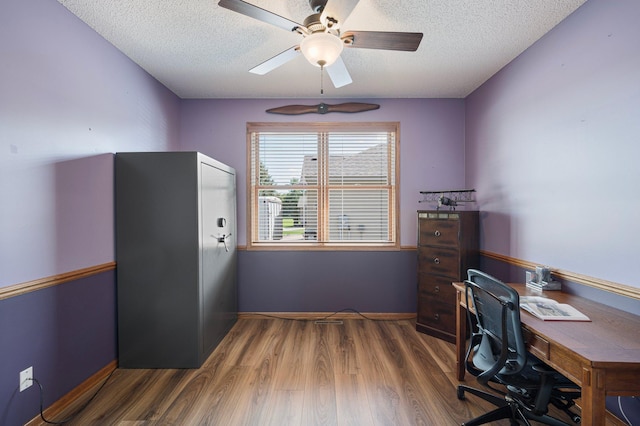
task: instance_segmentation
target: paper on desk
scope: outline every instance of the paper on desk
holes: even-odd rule
[[[570,305],[559,303],[552,299],[538,296],[524,296],[520,298],[520,308],[543,320],[554,320],[577,321],[591,321],[588,317]]]

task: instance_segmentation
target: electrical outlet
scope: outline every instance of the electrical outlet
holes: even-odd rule
[[[24,370],[19,373],[20,387],[20,392],[21,392],[33,385],[33,367],[28,367],[28,368]]]

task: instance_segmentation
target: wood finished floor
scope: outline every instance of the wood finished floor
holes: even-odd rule
[[[455,425],[490,410],[492,406],[472,396],[463,401],[456,399],[455,358],[453,345],[416,332],[414,322],[409,320],[381,321],[345,319],[342,324],[316,324],[312,321],[241,318],[202,367],[196,370],[137,370],[117,369],[93,402],[68,424],[73,425],[403,425]],[[73,412],[83,401],[79,401],[52,420],[61,419]],[[474,378],[467,378],[467,382],[474,383]]]

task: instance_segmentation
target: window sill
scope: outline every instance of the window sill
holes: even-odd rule
[[[399,251],[401,246],[397,243],[364,243],[360,244],[332,243],[326,243],[322,244],[314,243],[285,244],[281,243],[255,243],[246,246],[247,251]]]

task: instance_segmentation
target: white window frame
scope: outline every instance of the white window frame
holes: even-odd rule
[[[399,157],[400,149],[399,122],[325,123],[301,123],[247,123],[247,249],[301,250],[318,249],[340,250],[344,249],[381,250],[400,249],[399,199],[400,177]],[[298,241],[264,240],[264,235],[260,235],[258,220],[259,203],[265,200],[259,196],[260,191],[270,188],[260,184],[259,174],[260,170],[259,133],[271,133],[315,133],[322,135],[329,133],[357,133],[386,132],[391,141],[387,158],[388,166],[388,182],[375,186],[366,186],[367,189],[379,189],[387,197],[388,239],[381,241],[330,240],[329,209],[329,190],[337,188],[320,178],[318,184],[319,189],[317,218],[317,239]],[[324,151],[323,136],[318,136],[318,155],[321,159]],[[278,185],[277,189],[310,189],[301,185]]]

